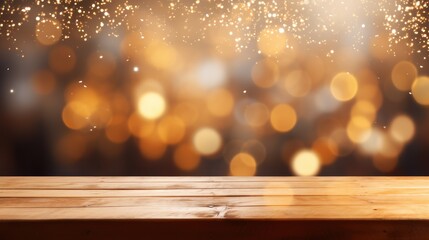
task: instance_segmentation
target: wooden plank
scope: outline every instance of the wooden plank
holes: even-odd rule
[[[361,182],[315,182],[310,184],[307,182],[257,182],[253,181],[241,182],[186,182],[182,183],[166,182],[126,182],[122,183],[108,182],[93,183],[79,182],[56,182],[36,181],[30,182],[14,181],[0,182],[0,189],[17,189],[21,190],[52,189],[62,190],[71,189],[103,190],[134,190],[179,189],[245,189],[298,188],[382,188],[386,189],[409,188],[429,188],[429,185],[427,181],[396,181],[382,182],[376,181],[369,182],[365,181]]]
[[[184,206],[186,207],[174,206],[142,206],[134,207],[126,206],[61,208],[0,208],[0,217],[1,221],[10,220],[37,220],[86,219],[110,219],[114,220],[123,219],[209,219],[213,218],[230,219],[280,219],[300,220],[304,219],[323,220],[347,219],[352,220],[425,220],[429,215],[429,205],[407,205],[403,204],[391,205],[377,205],[373,204],[369,206],[362,205],[350,206],[270,206],[236,207],[230,206],[198,207]]]
[[[59,182],[74,182],[72,183],[80,182],[93,183],[100,182],[125,183],[161,182],[179,183],[188,182],[266,182],[309,182],[313,183],[318,182],[374,182],[386,182],[399,181],[404,182],[409,181],[410,183],[415,182],[429,182],[429,177],[373,177],[369,176],[359,177],[266,177],[262,176],[260,177],[0,177],[0,182],[46,182],[50,183]]]
[[[88,198],[82,197],[68,198],[64,197],[34,198],[0,198],[0,208],[46,208],[93,207],[126,206],[134,207],[143,206],[149,206],[153,207],[162,206],[176,206],[180,207],[189,206],[197,207],[206,206],[220,206],[224,205],[233,206],[288,206],[292,205],[301,206],[332,206],[355,205],[398,205],[414,204],[412,205],[429,204],[428,196],[420,195],[414,196],[410,199],[410,195],[394,195],[387,197],[377,195],[373,196],[369,195],[357,196],[337,196],[311,195],[307,196],[303,195],[296,196],[250,196],[228,197],[134,197],[130,198],[126,197],[116,197],[112,198],[94,197]]]
[[[159,239],[300,239],[395,239],[425,239],[429,234],[429,177],[328,177],[156,177],[0,177],[0,239],[44,239],[49,236],[54,239]]]
[[[9,197],[82,197],[166,197],[170,196],[174,197],[197,196],[247,196],[264,196],[268,195],[279,196],[310,195],[324,195],[328,196],[337,195],[353,196],[370,195],[385,195],[387,199],[391,195],[404,195],[408,196],[421,195],[425,195],[429,197],[429,189],[425,188],[407,188],[395,189],[373,188],[286,188],[284,189],[279,188],[275,189],[189,189],[185,190],[181,189],[131,190],[78,190],[74,189],[70,190],[58,190],[54,189],[44,190],[37,189],[31,190],[16,190],[14,189],[0,190],[0,198]]]

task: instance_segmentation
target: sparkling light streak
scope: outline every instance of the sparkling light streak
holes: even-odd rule
[[[220,52],[225,44],[233,44],[236,51],[247,50],[256,41],[262,54],[276,55],[286,48],[293,48],[293,41],[317,46],[344,41],[344,36],[354,39],[350,44],[357,52],[363,46],[382,36],[377,30],[372,36],[369,29],[383,28],[388,39],[389,51],[395,54],[395,46],[403,43],[413,52],[425,52],[429,51],[428,18],[429,2],[418,0],[386,0],[374,2],[367,0],[344,1],[334,0],[312,1],[278,1],[274,0],[262,1],[227,0],[195,1],[174,0],[145,3],[135,0],[120,1],[106,0],[91,1],[75,0],[36,0],[32,3],[18,0],[4,0],[0,8],[0,35],[5,37],[16,43],[23,41],[20,37],[19,31],[33,25],[53,21],[57,22],[62,31],[61,39],[65,40],[76,36],[85,41],[105,31],[108,35],[119,37],[124,30],[136,32],[144,38],[146,34],[144,29],[158,28],[165,33],[164,39],[172,42],[179,41],[192,45],[206,39],[212,39]],[[382,26],[374,26],[371,21],[379,18],[383,19]],[[202,26],[194,24],[197,20]],[[159,17],[165,17],[158,22]],[[270,43],[265,42],[268,37]]]

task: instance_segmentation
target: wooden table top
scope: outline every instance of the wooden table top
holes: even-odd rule
[[[121,220],[144,219],[223,219],[322,220],[429,220],[429,177],[0,177],[0,221],[21,220],[45,220],[104,219]]]

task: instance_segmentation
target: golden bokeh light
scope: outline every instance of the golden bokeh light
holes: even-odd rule
[[[341,72],[334,76],[331,82],[330,87],[331,93],[334,97],[336,99],[339,101],[348,101],[354,98],[358,90],[358,83],[355,77],[351,74],[347,72]]]
[[[372,55],[373,56],[381,60],[384,60],[390,57],[389,52],[389,37],[387,34],[383,34],[381,35],[377,35],[371,39],[370,48],[371,46],[370,51]]]
[[[35,31],[36,37],[39,43],[43,45],[52,45],[56,43],[61,39],[62,33],[62,28],[61,23],[54,19],[49,19],[47,20],[39,21],[36,26],[36,30]]]
[[[375,155],[372,160],[373,160],[373,164],[376,169],[384,173],[389,173],[393,171],[394,171],[397,166],[398,162],[398,159],[396,158],[387,158],[380,155]]]
[[[274,61],[267,59],[254,63],[256,64],[253,66],[251,74],[252,74],[252,79],[256,86],[260,87],[261,88],[269,88],[273,86],[278,80],[279,70],[277,65]]]
[[[338,152],[337,146],[334,141],[328,138],[318,138],[312,145],[312,149],[320,158],[322,166],[323,165],[329,165],[333,163],[336,159]]]
[[[371,121],[364,117],[357,115],[358,116],[353,116],[350,120],[347,125],[346,131],[349,138],[352,142],[357,143],[362,143],[369,137],[368,130],[369,132],[372,126]]]
[[[200,128],[193,136],[192,142],[194,147],[196,151],[202,155],[212,155],[218,152],[222,144],[222,139],[220,134],[216,130],[212,128],[204,127],[205,128]]]
[[[62,113],[62,118],[65,125],[71,129],[76,129],[74,130],[82,129],[86,127],[96,127],[101,128],[105,126],[111,119],[112,115],[109,104],[105,100],[101,95],[91,88],[87,87],[82,87],[70,86],[66,91],[66,99],[67,103],[64,107]]]
[[[419,104],[428,106],[429,104],[429,77],[425,76],[421,76],[417,78],[416,78],[412,85],[412,94],[414,98]]]
[[[185,123],[179,117],[172,115],[168,115],[164,117],[163,117],[158,124],[157,129],[157,130],[160,140],[167,144],[176,144],[178,143],[184,138],[186,130],[185,127]]]
[[[395,65],[392,71],[391,76],[393,84],[398,90],[410,92],[411,86],[417,75],[418,74],[417,69],[413,63],[406,61],[401,61]]]
[[[287,45],[287,38],[285,33],[280,31],[277,29],[266,28],[261,31],[257,40],[259,50],[264,54],[268,56],[274,56],[279,54],[283,52]]]
[[[156,127],[156,123],[153,121],[144,119],[140,114],[136,113],[133,113],[129,116],[127,124],[129,132],[134,136],[138,138],[146,138],[152,135],[155,131]]]
[[[163,41],[153,41],[148,44],[147,45],[145,49],[145,55],[146,59],[149,63],[155,67],[160,69],[169,70],[173,68],[177,62],[178,56],[178,55],[175,49],[171,46],[167,44]]]
[[[262,163],[265,159],[267,154],[267,151],[265,146],[261,141],[255,140],[249,140],[240,145],[242,146],[241,147],[237,152],[242,152],[249,153],[255,160],[258,164]]]
[[[404,143],[399,142],[394,139],[389,135],[391,134],[386,134],[384,138],[383,139],[383,144],[376,155],[374,155],[374,157],[378,156],[384,158],[390,159],[394,158],[398,158],[402,151],[404,147]]]
[[[295,154],[292,158],[291,166],[292,170],[296,175],[301,176],[312,176],[317,175],[320,170],[321,166],[321,162],[319,157],[314,151],[305,149],[301,150]]]
[[[86,105],[78,101],[71,101],[63,108],[62,115],[62,119],[64,123],[68,128],[76,130],[81,129],[89,125],[89,121],[88,120],[90,117],[92,113],[91,109]]]
[[[217,89],[215,90],[210,92],[206,98],[206,102],[207,108],[212,115],[219,117],[223,117],[227,116],[231,113],[234,106],[234,100],[233,96],[228,90],[224,89]]]
[[[229,166],[230,170],[230,174],[233,176],[254,176],[256,172],[257,168],[257,164],[253,156],[247,153],[237,153],[232,159]]]
[[[293,129],[295,126],[297,122],[297,115],[294,109],[290,105],[284,104],[279,104],[272,109],[270,117],[271,127],[272,125],[273,129],[279,132],[287,132]]]
[[[411,140],[413,137],[415,133],[415,125],[413,121],[409,116],[405,115],[399,115],[394,118],[389,127],[389,133],[392,138],[396,141],[400,143],[405,143]]]
[[[334,141],[336,147],[335,149],[330,147],[332,151],[336,151],[338,152],[338,156],[346,156],[352,153],[356,146],[348,137],[346,129],[336,126],[336,128],[332,130],[328,137]]]
[[[359,87],[358,93],[357,93],[356,97],[358,101],[365,101],[369,102],[377,109],[378,109],[382,106],[383,102],[383,97],[382,92],[380,88],[377,83],[365,83]]]
[[[198,119],[199,117],[199,111],[196,104],[195,104],[191,102],[181,102],[175,106],[173,110],[174,114],[182,119],[186,126],[193,126]]]
[[[350,115],[352,118],[355,117],[360,116],[365,118],[369,121],[374,121],[377,113],[377,110],[373,103],[365,100],[358,100],[353,106],[351,110]]]
[[[284,81],[284,87],[289,94],[294,97],[302,97],[306,96],[309,92],[311,88],[311,80],[304,71],[296,70],[294,71],[293,71],[287,75]]]
[[[427,138],[425,123],[429,118],[423,106],[429,106],[428,39],[429,1],[389,0],[373,2],[366,0],[339,4],[335,1],[213,1],[152,1],[143,7],[135,1],[91,0],[89,4],[79,0],[38,0],[23,4],[5,0],[0,10],[0,36],[4,65],[0,71],[5,81],[2,90],[4,123],[16,128],[18,134],[29,132],[29,136],[44,139],[51,144],[54,157],[64,158],[64,163],[76,163],[80,160],[89,161],[94,157],[105,158],[106,173],[129,173],[130,169],[121,159],[132,157],[143,161],[160,159],[160,162],[142,163],[143,173],[184,173],[244,176],[289,172],[301,176],[319,175],[323,166],[328,174],[372,174],[375,169],[382,173],[394,172],[398,162],[414,156],[412,151],[422,151]],[[79,164],[77,171],[98,166]],[[276,161],[281,161],[282,169],[276,169]],[[59,120],[64,126],[56,126],[55,119]],[[31,134],[39,125],[43,128]],[[10,131],[12,141],[16,131]]]
[[[284,163],[288,166],[290,166],[290,164],[292,161],[293,157],[298,151],[306,147],[305,143],[300,140],[294,139],[291,140],[286,141],[282,144],[281,151],[281,156]]]
[[[364,137],[365,140],[360,144],[360,147],[363,152],[367,154],[376,154],[382,152],[383,149],[385,145],[386,137],[384,133],[380,129],[374,128],[370,128],[366,133],[367,136]]]
[[[138,100],[138,112],[145,118],[151,120],[160,118],[164,113],[166,110],[166,102],[164,98],[161,94],[154,92],[145,92]]]
[[[270,114],[268,108],[263,104],[259,102],[255,102],[246,106],[244,112],[244,116],[246,121],[250,126],[255,127],[260,127],[267,123]]]
[[[187,143],[183,143],[178,146],[175,150],[173,155],[173,159],[176,166],[180,169],[186,171],[191,171],[195,169],[199,166],[200,162],[200,156],[195,150],[192,144]]]

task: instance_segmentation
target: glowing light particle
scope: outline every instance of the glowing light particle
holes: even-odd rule
[[[318,175],[316,174],[320,171],[321,163],[319,157],[314,151],[310,150],[301,150],[292,157],[292,159],[291,166],[293,171],[296,175],[303,176],[311,176]]]
[[[234,156],[230,163],[230,171],[231,175],[236,176],[254,176],[256,172],[257,164],[253,156],[247,153],[238,153],[238,154]]]
[[[351,74],[346,72],[342,72],[334,76],[334,77],[331,82],[330,87],[331,93],[334,97],[336,99],[339,101],[348,101],[354,98],[358,90],[358,83],[355,77]]]
[[[389,133],[394,140],[400,143],[404,143],[410,141],[414,135],[415,133],[415,125],[411,118],[405,115],[399,115],[394,118],[394,119],[390,125],[389,129]]]
[[[417,69],[414,65],[413,63],[406,61],[402,61],[397,64],[394,67],[391,74],[392,81],[394,85],[398,90],[405,91],[409,91],[414,80],[417,76]]]
[[[197,152],[198,152],[203,155],[212,155],[216,153],[220,148],[222,143],[222,140],[220,134],[215,130],[211,128],[201,128],[194,134],[193,139],[193,145]]]
[[[412,85],[412,95],[414,98],[419,104],[428,106],[429,104],[429,77],[425,76],[421,76],[421,77],[416,78]]]
[[[297,116],[295,110],[290,106],[286,104],[279,104],[271,111],[270,120],[273,129],[279,132],[287,132],[293,129],[296,124],[297,120]]]
[[[146,118],[147,119],[157,119],[163,115],[166,109],[166,102],[163,96],[158,93],[154,92],[149,92],[144,94],[139,98],[138,103],[138,111],[142,117]]]

